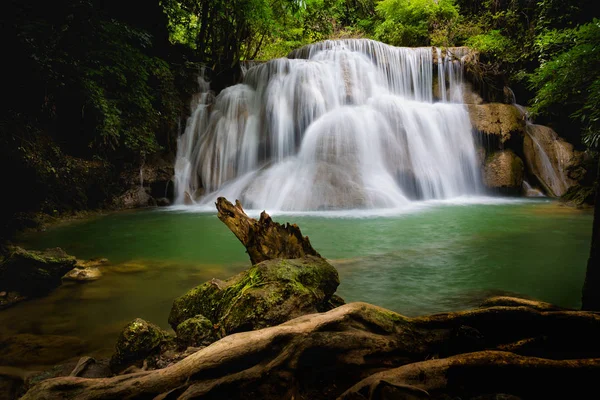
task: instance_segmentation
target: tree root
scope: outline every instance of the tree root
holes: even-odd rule
[[[489,393],[509,393],[517,387],[515,381],[529,384],[531,393],[579,393],[578,385],[588,388],[595,382],[590,376],[598,373],[600,360],[560,360],[575,355],[587,358],[600,354],[600,345],[597,340],[600,330],[600,315],[578,311],[539,311],[533,307],[521,306],[512,307],[496,306],[468,311],[415,318],[407,318],[385,309],[364,303],[351,303],[324,313],[303,316],[274,327],[230,335],[167,368],[102,379],[63,377],[43,381],[29,390],[22,399],[191,399],[195,398],[210,399],[333,399],[345,392],[341,398],[384,398],[376,393],[402,390],[406,398],[419,398],[440,392],[475,394],[487,389]],[[527,349],[552,360],[521,356],[507,352],[487,351],[529,338],[544,338],[544,347]],[[425,384],[420,371],[425,371]],[[530,392],[517,392],[526,396]]]

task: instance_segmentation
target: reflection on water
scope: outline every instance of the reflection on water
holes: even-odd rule
[[[591,212],[561,207],[552,202],[536,200],[495,204],[430,204],[413,213],[354,218],[326,215],[274,215],[279,222],[296,222],[309,237],[314,247],[337,267],[342,282],[337,292],[347,301],[367,301],[410,316],[473,307],[490,295],[516,294],[546,301],[567,307],[578,307],[590,240],[592,221]],[[26,302],[0,312],[0,336],[25,334],[78,336],[86,341],[86,353],[94,355],[110,355],[118,333],[126,323],[138,316],[168,329],[168,314],[173,300],[192,287],[212,278],[224,279],[248,267],[249,262],[243,247],[213,213],[195,213],[167,210],[152,210],[113,214],[91,220],[75,222],[24,238],[24,245],[32,248],[61,247],[79,258],[106,257],[112,263],[102,267],[103,275],[100,280],[83,284],[71,283],[63,285],[46,298]]]

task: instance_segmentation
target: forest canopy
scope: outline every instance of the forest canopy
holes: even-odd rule
[[[95,207],[109,185],[98,185],[94,193],[77,190],[92,166],[103,170],[108,183],[128,164],[138,165],[156,153],[175,153],[177,138],[185,122],[192,94],[198,89],[195,80],[201,68],[205,69],[215,92],[239,80],[239,63],[246,60],[266,60],[287,55],[292,49],[321,40],[352,37],[373,39],[397,46],[469,46],[479,51],[482,70],[494,72],[515,93],[518,103],[530,106],[530,114],[582,149],[597,150],[600,140],[600,68],[600,27],[593,1],[529,0],[185,0],[129,1],[126,7],[115,0],[63,0],[41,3],[30,0],[9,0],[0,14],[1,29],[9,58],[6,84],[11,100],[0,112],[0,168],[5,172],[4,182],[17,193],[36,193],[36,196],[14,196],[7,210],[43,209],[49,211]],[[5,173],[11,170],[20,171],[18,175]]]

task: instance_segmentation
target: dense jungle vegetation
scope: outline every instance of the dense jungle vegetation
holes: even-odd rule
[[[177,136],[186,117],[191,94],[197,89],[194,80],[202,66],[206,66],[213,88],[218,90],[236,81],[240,60],[263,60],[283,56],[298,46],[330,38],[358,37],[371,38],[398,46],[469,46],[481,51],[480,64],[484,76],[494,76],[513,89],[519,103],[529,105],[531,114],[583,149],[596,150],[600,140],[600,20],[594,18],[594,1],[526,0],[183,0],[142,1],[82,0],[45,2],[8,0],[0,16],[5,48],[5,86],[9,93],[0,112],[0,165],[4,190],[1,222],[3,235],[15,228],[9,222],[22,212],[37,211],[54,214],[106,206],[111,195],[118,190],[120,172],[158,156],[165,157],[175,152]]]

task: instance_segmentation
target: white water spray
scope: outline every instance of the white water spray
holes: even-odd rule
[[[242,83],[225,89],[213,100],[207,87],[179,142],[176,166],[176,202],[192,201],[202,204],[213,202],[219,195],[241,200],[245,207],[290,211],[361,208],[394,208],[406,206],[413,199],[446,199],[480,192],[480,181],[469,117],[462,101],[462,48],[452,53],[429,48],[397,48],[369,40],[328,41],[304,47],[291,53],[288,57],[253,66],[247,70]],[[433,102],[433,51],[437,51],[438,83],[441,102]],[[201,187],[206,194],[197,192]]]

